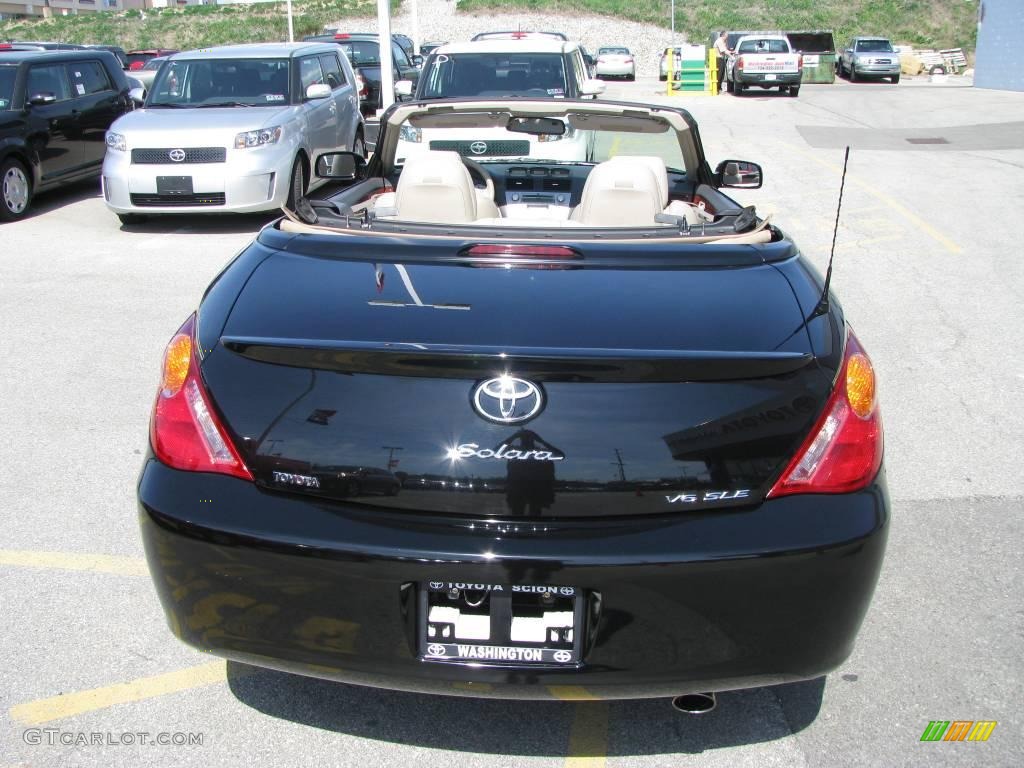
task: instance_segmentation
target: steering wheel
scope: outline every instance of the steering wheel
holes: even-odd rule
[[[484,167],[475,161],[467,157],[460,157],[463,163],[474,180],[474,186],[478,189],[485,189],[487,193],[493,200],[494,194],[494,183],[492,174]]]

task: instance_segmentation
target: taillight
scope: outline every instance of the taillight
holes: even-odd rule
[[[151,419],[150,438],[154,453],[159,460],[170,467],[187,471],[220,473],[252,481],[253,477],[232,444],[212,407],[201,378],[196,352],[194,313],[178,331],[166,347],[163,362],[162,380]]]
[[[803,56],[802,54],[798,56],[798,70],[802,70],[803,64]]]
[[[560,269],[573,268],[571,262],[582,258],[582,254],[567,246],[542,246],[519,244],[477,244],[461,250],[459,255],[474,259],[473,265],[479,267],[500,267],[509,269],[522,266],[534,269]]]
[[[624,63],[633,63],[634,60],[631,58],[626,58],[625,60],[624,58]]]
[[[736,64],[736,68],[742,71],[744,68],[745,63],[744,62],[744,57],[740,56],[737,60]]]
[[[767,496],[774,497],[800,493],[845,493],[858,490],[868,485],[878,472],[883,456],[883,431],[876,393],[876,380],[871,362],[852,331],[848,332],[843,364],[832,393],[820,419]]]

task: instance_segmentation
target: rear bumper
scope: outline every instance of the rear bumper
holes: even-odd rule
[[[351,683],[409,691],[508,698],[550,698],[559,686],[582,686],[592,698],[641,698],[759,686],[819,677],[847,658],[872,595],[885,549],[890,509],[883,475],[864,492],[841,496],[788,497],[741,511],[596,521],[494,524],[431,516],[415,517],[264,492],[249,483],[225,477],[175,471],[150,458],[139,482],[140,523],[150,569],[172,632],[195,647],[242,662]],[[600,607],[586,636],[580,668],[467,665],[420,660],[415,641],[416,602],[408,585],[432,579],[494,583],[569,584],[600,595]]]
[[[750,85],[772,87],[786,85],[800,85],[802,77],[802,72],[788,73],[749,73],[736,70],[734,74],[735,81],[745,85]]]

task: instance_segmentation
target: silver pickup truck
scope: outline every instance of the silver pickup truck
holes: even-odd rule
[[[748,86],[756,86],[765,89],[776,87],[794,97],[798,96],[802,75],[802,55],[794,52],[787,37],[780,35],[747,35],[738,40],[733,53],[726,62],[726,89],[740,96]]]
[[[901,68],[899,56],[888,39],[876,37],[854,37],[842,52],[837,62],[838,74],[848,76],[851,82],[865,77],[889,77],[894,84],[899,83]]]

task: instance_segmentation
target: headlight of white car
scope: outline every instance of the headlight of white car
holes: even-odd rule
[[[404,141],[415,143],[422,143],[422,131],[420,128],[407,124],[401,124],[399,138]]]
[[[124,152],[126,149],[126,140],[124,135],[111,131],[107,131],[105,137],[105,141],[108,148]]]
[[[274,127],[266,128],[244,132],[237,134],[235,138],[234,147],[238,149],[268,145],[277,143],[282,134],[282,129],[279,125]]]

